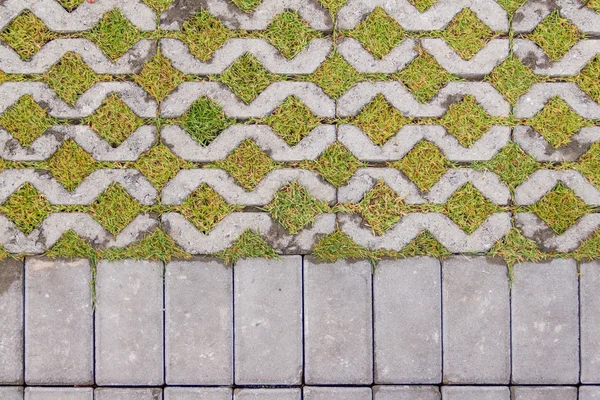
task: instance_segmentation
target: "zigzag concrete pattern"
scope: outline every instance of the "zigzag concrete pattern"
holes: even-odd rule
[[[77,212],[50,214],[26,235],[8,215],[0,215],[0,245],[10,253],[44,254],[70,229],[99,249],[128,247],[160,228],[188,254],[214,254],[230,248],[247,230],[258,234],[279,254],[309,254],[319,241],[338,230],[368,250],[400,251],[426,230],[450,253],[485,253],[514,229],[546,252],[571,253],[600,230],[600,190],[597,182],[579,163],[591,153],[600,140],[600,105],[596,94],[574,80],[600,53],[600,14],[576,0],[529,0],[511,15],[495,0],[439,0],[422,12],[409,0],[349,0],[334,14],[320,0],[264,0],[252,10],[243,11],[228,0],[175,0],[159,15],[143,0],[84,2],[69,12],[55,0],[6,0],[0,4],[0,33],[24,11],[30,11],[50,29],[63,35],[38,46],[36,53],[26,60],[10,43],[0,43],[0,162],[0,194],[0,207],[28,183],[53,205],[90,206],[112,185],[120,185],[138,204],[158,210],[158,215],[141,213],[115,236],[89,214]],[[468,185],[501,210],[490,215],[469,235],[448,214],[433,212],[415,212],[404,215],[383,234],[377,234],[361,215],[338,212],[337,204],[356,206],[380,183],[386,184],[406,205],[443,205]],[[329,208],[311,217],[313,221],[292,235],[277,217],[265,208],[296,183],[315,201],[325,202]],[[559,186],[563,186],[592,209],[559,235],[542,217],[526,211]],[[253,31],[267,31],[277,16],[290,9],[305,22],[304,28],[318,30],[322,36],[311,40],[291,59],[271,40],[252,37]],[[243,34],[223,39],[207,61],[201,61],[181,37],[182,27],[202,9],[226,28]],[[108,12],[116,9],[140,32],[140,38],[117,58],[105,55],[102,45],[80,35],[95,28]],[[75,101],[67,102],[45,77],[68,53],[75,53],[96,74],[107,75],[79,92]],[[354,37],[338,37],[338,31],[352,31],[380,8],[408,34],[390,45],[387,54],[376,56],[365,43]],[[53,174],[37,167],[48,161],[71,140],[94,160],[93,170],[72,190],[67,190]],[[218,218],[210,231],[202,232],[173,207],[182,206],[202,186],[208,186],[228,204],[243,207]],[[572,45],[559,59],[552,59],[539,44],[525,37],[555,11],[586,36]],[[114,94],[142,121],[117,144],[102,136],[97,128],[81,121],[95,114]],[[465,60],[451,41],[438,37],[464,9],[470,10],[492,33],[471,57]],[[51,117],[59,119],[27,142],[1,120],[12,112],[25,95],[30,97]],[[569,133],[565,144],[556,145],[539,124],[530,123],[552,101],[562,101],[584,123]],[[412,172],[394,164],[408,159],[423,142],[433,145],[446,160],[436,180],[424,191]],[[398,77],[425,53],[454,78],[438,86],[432,96],[420,97],[409,78]],[[381,95],[395,113],[411,120],[394,127],[382,143],[373,136],[373,125],[354,122]],[[492,78],[513,56],[538,79],[522,89],[514,102]],[[236,164],[237,150],[251,142],[265,157],[244,162],[255,168],[274,160],[276,165],[259,176],[250,189],[224,164]],[[506,170],[492,168],[511,145],[517,147],[537,166],[517,183],[506,181]],[[468,129],[475,124],[469,112],[451,113],[469,98],[493,121],[478,130],[475,126],[468,144],[441,119],[465,118]],[[278,110],[292,97],[301,102],[315,123],[299,118],[294,133],[307,130],[293,140],[283,134],[287,125],[260,121],[286,113]],[[224,123],[215,128],[204,120],[189,122],[201,101],[208,101]],[[250,54],[267,74],[240,78],[231,69]],[[154,159],[140,167],[141,157],[160,148],[181,160]],[[338,56],[350,69],[327,76],[331,62]],[[331,167],[331,155],[341,147],[347,152],[345,164]],[[175,77],[164,97],[153,92],[152,85]],[[161,75],[144,79],[160,55],[165,61],[160,66]],[[173,167],[160,184],[145,174]],[[240,96],[240,89],[260,85],[252,99]],[[375,129],[385,129],[392,116],[375,121]],[[249,165],[238,165],[245,175],[255,178]],[[199,133],[216,129],[212,138],[198,138]],[[425,163],[416,168],[425,171],[431,166]],[[334,175],[344,172],[343,183]],[[326,168],[336,168],[333,178]]]

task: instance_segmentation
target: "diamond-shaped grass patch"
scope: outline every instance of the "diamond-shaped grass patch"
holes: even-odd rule
[[[352,122],[362,129],[375,144],[382,146],[392,137],[395,136],[400,129],[407,124],[411,123],[411,119],[406,117],[388,102],[383,95],[378,94],[360,113]]]
[[[85,34],[86,37],[95,42],[98,46],[107,56],[113,60],[117,59],[121,56],[142,38],[140,31],[125,17],[119,9],[113,9],[105,14],[103,17],[93,29]]]
[[[496,212],[501,211],[499,207],[491,202],[486,198],[469,182],[456,191],[448,200],[444,207],[446,215],[452,219],[456,224],[468,234],[472,233],[491,215]]]
[[[189,169],[194,167],[193,163],[184,160],[174,154],[168,147],[161,143],[159,143],[143,154],[139,158],[134,165],[157,189],[160,189],[182,169]]]
[[[534,172],[541,168],[541,165],[536,162],[532,157],[524,152],[517,143],[511,142],[495,155],[491,160],[483,162],[472,163],[472,167],[479,170],[488,170],[496,174],[512,190],[522,183]]]
[[[238,97],[246,103],[250,103],[264,90],[272,83],[283,79],[281,76],[268,72],[256,58],[248,53],[238,59],[220,75],[212,77],[215,80],[221,82],[228,86]]]
[[[133,80],[141,86],[154,98],[161,101],[181,83],[185,81],[185,75],[173,67],[170,61],[159,52],[153,58],[150,62],[146,63],[140,73],[133,76]]]
[[[219,104],[205,97],[201,97],[195,102],[191,106],[183,117],[183,121],[182,126],[197,142],[203,146],[207,146],[226,128],[235,123],[235,119],[226,116]]]
[[[86,0],[58,0],[59,4],[61,4],[66,10],[71,11],[75,9],[85,1]]]
[[[183,25],[178,37],[188,45],[191,53],[199,59],[204,62],[208,61],[216,50],[223,46],[224,43],[234,36],[234,32],[226,28],[220,20],[202,9],[195,16],[186,21]]]
[[[112,234],[116,235],[135,219],[134,218],[141,212],[141,206],[120,184],[112,183],[96,200],[90,207],[88,212],[103,226]]]
[[[226,264],[236,263],[239,259],[250,258],[256,258],[277,259],[279,257],[275,250],[257,233],[247,230],[227,249],[214,255],[223,259]]]
[[[16,51],[23,60],[28,60],[34,55],[49,41],[57,37],[57,35],[49,30],[41,20],[28,10],[25,10],[18,16],[6,27],[0,33],[0,40],[8,45]]]
[[[518,59],[515,56],[511,55],[493,70],[485,79],[492,84],[511,104],[515,104],[518,98],[527,92],[533,84],[540,82],[541,80],[531,69],[527,67]]]
[[[245,12],[249,13],[250,12],[256,9],[263,1],[264,0],[231,0],[236,6]]]
[[[450,167],[448,160],[438,148],[430,142],[426,141],[421,141],[414,146],[405,157],[400,160],[389,164],[390,167],[399,169],[413,182],[414,182],[421,191],[427,191],[440,179],[443,174],[447,172]]]
[[[203,184],[184,200],[182,204],[176,207],[175,210],[182,214],[185,218],[192,222],[197,229],[203,233],[206,234],[224,218],[232,212],[241,210],[243,207],[229,204],[208,185]]]
[[[267,30],[259,33],[256,35],[269,41],[272,45],[278,49],[283,56],[289,59],[294,57],[303,50],[314,39],[323,37],[322,33],[312,28],[298,15],[297,11],[285,11],[273,19]]]
[[[525,36],[534,42],[543,49],[552,60],[557,61],[563,57],[579,40],[583,38],[576,26],[568,20],[560,15],[559,11],[555,10],[544,19],[541,23],[537,25],[533,32]]]
[[[457,139],[462,146],[466,147],[470,147],[486,133],[493,125],[502,122],[497,118],[492,118],[477,101],[473,96],[467,95],[460,102],[450,105],[448,110],[440,121],[446,130]]]
[[[57,95],[70,104],[74,104],[79,97],[83,93],[100,80],[98,76],[82,59],[78,54],[72,53],[68,53],[44,75],[44,79],[48,84],[57,94]]]
[[[283,139],[290,145],[296,145],[315,128],[322,123],[322,118],[315,116],[307,106],[295,96],[290,96],[282,103],[268,116],[262,120],[254,120],[254,122],[263,123],[269,126]]]
[[[597,55],[592,61],[588,63],[584,69],[574,78],[577,83],[581,89],[585,92],[596,102],[600,103],[600,55]]]
[[[600,190],[600,142],[595,142],[586,153],[579,158],[578,162],[574,164],[574,169],[579,171],[593,184]]]
[[[144,121],[140,118],[115,94],[112,94],[106,98],[102,104],[91,116],[84,118],[82,122],[90,127],[109,143],[115,148],[124,142],[133,132],[143,125]]]
[[[562,99],[556,97],[549,100],[542,110],[538,112],[535,116],[527,121],[527,124],[532,127],[550,143],[553,147],[557,148],[571,143],[571,136],[583,127],[592,124],[585,120],[578,114]]]
[[[437,0],[408,0],[411,4],[415,6],[419,12],[424,12],[428,10],[431,7],[439,1]]]
[[[57,123],[56,119],[49,116],[45,109],[38,105],[31,96],[25,95],[19,99],[16,103],[9,107],[4,113],[0,115],[0,126],[5,129],[24,146],[29,146],[45,132],[49,128]]]
[[[558,234],[562,234],[580,218],[591,210],[589,206],[570,189],[559,183],[549,192],[536,203],[526,208],[530,212],[537,214],[552,230]]]
[[[421,54],[416,58],[404,69],[394,74],[393,77],[407,86],[417,100],[423,103],[429,101],[443,87],[449,82],[455,80],[459,79],[448,72],[438,64],[434,57],[426,53],[421,51]]]
[[[376,235],[382,235],[395,224],[406,214],[406,206],[401,197],[382,181],[379,181],[366,193],[361,201],[354,207],[356,212],[358,212]]]
[[[358,168],[365,166],[365,164],[361,162],[344,146],[341,143],[337,142],[327,148],[315,161],[303,163],[302,167],[317,171],[321,176],[334,186],[339,187],[346,183],[353,175]]]
[[[335,99],[339,98],[343,94],[359,82],[363,81],[364,77],[349,64],[340,54],[336,52],[325,60],[317,69],[314,73],[302,78],[304,80],[315,83],[322,88],[327,95]]]
[[[377,7],[371,14],[354,29],[346,34],[356,39],[362,44],[364,48],[368,51],[375,57],[381,59],[387,55],[405,39],[405,32],[395,19],[388,15],[381,7]]]
[[[271,171],[277,168],[280,165],[269,158],[252,140],[248,139],[243,142],[233,151],[229,155],[225,160],[221,160],[209,165],[212,168],[219,168],[227,171],[245,190],[251,190]]]
[[[474,12],[467,8],[458,13],[444,31],[440,34],[454,50],[464,59],[469,59],[479,52],[482,48],[486,46],[489,41],[496,36],[492,30],[480,20]]]
[[[47,162],[47,168],[57,180],[68,190],[73,190],[88,176],[97,168],[96,162],[91,155],[86,152],[75,142],[70,138],[59,148]]]
[[[0,214],[4,215],[15,224],[17,228],[25,234],[29,234],[42,222],[43,222],[52,211],[50,203],[43,194],[42,194],[29,183],[25,183],[6,200],[0,207]]]
[[[274,198],[264,209],[291,234],[295,234],[310,224],[314,223],[315,217],[319,214],[329,211],[329,207],[327,203],[315,199],[305,187],[296,182],[292,182],[282,188],[276,193]]]

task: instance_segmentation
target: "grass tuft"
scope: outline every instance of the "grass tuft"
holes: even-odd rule
[[[308,107],[295,96],[290,96],[275,109],[272,114],[261,120],[257,119],[252,121],[258,123],[263,123],[269,126],[283,139],[290,145],[296,145],[315,128],[322,123],[323,119],[314,115]]]
[[[355,28],[351,31],[346,32],[347,36],[357,39],[363,46],[367,50],[375,57],[379,59],[383,59],[387,55],[397,46],[403,41],[406,36],[401,26],[380,7],[376,7],[371,14]]]
[[[469,182],[456,191],[448,200],[444,208],[446,215],[450,218],[462,229],[468,234],[472,233],[493,213],[501,211],[500,207],[494,204],[486,198]]]
[[[389,167],[399,169],[413,182],[414,182],[421,191],[428,191],[441,177],[451,166],[451,165],[441,151],[433,144],[427,141],[421,141],[414,146],[405,157],[398,161],[389,164]]]
[[[137,259],[159,260],[164,262],[168,262],[172,259],[186,259],[191,258],[190,254],[186,252],[174,242],[174,240],[160,229],[156,230],[148,234],[137,243],[124,248],[111,248],[106,250],[101,253],[101,257],[109,260],[130,258]]]
[[[66,9],[70,12],[77,8],[78,6],[82,4],[85,0],[58,0],[59,4],[60,4]]]
[[[492,118],[477,101],[473,96],[467,95],[460,102],[449,105],[448,110],[440,121],[449,133],[456,137],[459,142],[462,146],[470,148],[478,140],[495,124],[499,124],[503,121],[498,118]]]
[[[520,96],[524,94],[530,89],[532,85],[542,81],[532,70],[527,67],[518,59],[513,55],[511,55],[492,71],[486,78],[505,98],[509,102],[514,105]]]
[[[182,29],[176,36],[187,44],[192,54],[204,62],[208,61],[216,50],[223,46],[224,43],[234,36],[234,32],[226,28],[220,20],[210,14],[202,8],[195,16],[189,19],[182,25]]]
[[[184,160],[174,154],[168,147],[160,143],[151,148],[150,150],[140,156],[140,158],[135,162],[134,166],[159,190],[182,169],[190,169],[194,167],[193,163]]]
[[[25,95],[0,115],[0,126],[5,129],[24,146],[28,147],[37,139],[49,128],[59,122],[54,118],[49,116],[45,109],[38,105],[31,96]]]
[[[161,13],[167,9],[172,4],[174,0],[143,0],[143,2],[154,10],[157,14]]]
[[[208,185],[203,184],[186,198],[181,205],[175,207],[174,210],[180,213],[194,225],[201,232],[206,234],[228,215],[235,211],[240,211],[243,207],[229,204]]]
[[[15,50],[23,60],[28,60],[34,55],[49,41],[56,38],[58,36],[49,30],[41,20],[28,10],[25,10],[18,16],[7,26],[0,32],[0,40]]]
[[[6,200],[0,207],[0,214],[4,215],[15,224],[17,228],[25,234],[31,233],[52,211],[49,201],[34,187],[29,183],[25,183]]]
[[[363,76],[357,71],[338,53],[334,53],[325,60],[317,69],[314,73],[306,77],[304,80],[315,83],[321,87],[327,95],[335,99],[339,98],[343,94],[359,82],[364,80]]]
[[[346,4],[348,0],[318,0],[324,7],[328,9],[333,19],[339,10]]]
[[[61,98],[70,104],[74,104],[80,96],[92,86],[100,80],[98,76],[82,59],[78,54],[72,53],[67,53],[60,61],[51,68],[48,72],[44,74],[44,79],[48,84],[57,94]]]
[[[239,259],[248,258],[256,258],[277,259],[280,257],[276,252],[260,235],[249,230],[247,230],[235,241],[231,247],[219,253],[215,254],[215,256],[223,259],[226,264],[231,264],[236,263]]]
[[[555,10],[545,18],[541,23],[537,25],[533,32],[525,36],[534,42],[543,49],[552,60],[557,61],[561,59],[579,40],[584,38],[575,25],[565,18],[561,16],[559,10]]]
[[[370,258],[371,255],[368,249],[357,244],[347,235],[343,231],[337,230],[331,234],[324,237],[314,244],[313,255],[318,259],[325,262],[334,262],[340,259],[361,259]]]
[[[478,18],[474,12],[466,8],[456,15],[446,29],[440,34],[455,51],[464,59],[470,59],[482,49],[492,39],[497,35]]]
[[[597,55],[593,60],[589,62],[586,66],[574,79],[582,90],[588,94],[594,101],[600,103],[600,55]]]
[[[382,146],[404,126],[412,122],[412,119],[406,117],[388,102],[383,95],[378,94],[360,113],[352,122],[362,129],[375,144]]]
[[[429,231],[423,231],[414,239],[410,243],[400,250],[399,256],[405,257],[426,256],[440,258],[452,255]]]
[[[90,116],[83,119],[82,122],[91,128],[114,147],[116,147],[123,143],[129,136],[133,132],[143,125],[144,121],[140,118],[114,93],[107,97],[99,108]]]
[[[329,146],[315,161],[304,163],[302,167],[310,169],[315,171],[325,178],[328,182],[337,187],[341,186],[349,180],[357,169],[366,165],[361,162],[344,146],[341,143],[337,142]]]
[[[235,123],[235,119],[226,116],[219,104],[205,97],[201,97],[197,101],[193,103],[184,116],[182,126],[200,145],[205,146],[209,145],[224,129]]]
[[[500,5],[512,16],[519,8],[527,2],[527,0],[497,0]]]
[[[89,241],[86,240],[77,235],[73,230],[67,230],[53,246],[44,253],[45,256],[53,258],[87,258],[93,260],[97,259],[97,253]]]
[[[137,29],[122,13],[119,9],[113,9],[105,14],[103,17],[93,29],[85,34],[86,37],[95,42],[102,51],[110,58],[114,61],[120,57],[130,48],[139,41],[142,37],[141,33]]]
[[[126,227],[142,210],[141,205],[119,184],[113,183],[101,194],[89,208],[88,213],[111,233],[115,236]]]
[[[72,191],[90,174],[98,168],[94,159],[75,142],[71,139],[67,139],[62,145],[47,162],[47,167],[54,177],[59,182],[68,190]]]
[[[419,12],[424,12],[428,10],[431,7],[439,1],[437,0],[408,0],[411,4],[415,6]]]
[[[583,174],[590,182],[600,189],[600,142],[595,142],[586,153],[579,158],[578,162],[574,164],[573,168],[577,170]]]
[[[527,124],[533,128],[541,135],[555,148],[567,145],[571,142],[571,136],[583,127],[591,124],[591,122],[585,120],[578,114],[561,98],[556,97],[549,100],[542,110],[533,117],[527,121]]]
[[[263,0],[231,0],[236,6],[245,12],[248,13],[254,10],[261,4]]]
[[[290,10],[282,13],[273,19],[266,31],[258,33],[257,36],[265,39],[278,49],[283,56],[290,59],[297,55],[314,39],[323,37],[322,33],[314,29],[299,16],[297,11]]]
[[[528,261],[537,262],[542,260],[545,258],[545,254],[540,251],[537,245],[534,241],[523,236],[523,234],[516,228],[512,228],[503,239],[499,240],[489,251],[489,255],[503,258],[509,266],[519,263]]]
[[[150,62],[146,63],[140,73],[133,76],[133,80],[145,89],[156,100],[161,101],[181,83],[185,81],[185,76],[172,66],[171,62],[159,52],[153,58]]]

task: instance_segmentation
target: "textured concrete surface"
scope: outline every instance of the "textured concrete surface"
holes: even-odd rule
[[[97,400],[162,400],[163,396],[162,389],[156,388],[99,388],[94,390],[94,399]]]
[[[61,388],[39,387],[26,387],[24,393],[25,400],[94,400],[94,390],[91,388]]]
[[[164,400],[232,400],[232,388],[213,388],[173,387],[167,387],[164,391]]]
[[[510,400],[510,391],[508,387],[496,387],[474,386],[442,386],[441,391],[443,400]]]
[[[600,384],[600,296],[597,295],[600,293],[600,262],[595,262],[583,263],[580,267],[581,274],[580,281],[580,298],[581,358],[581,382],[587,384]]]
[[[305,386],[303,389],[303,399],[308,400],[372,400],[372,389],[368,387],[359,388],[361,387],[315,387]]]
[[[434,386],[376,386],[373,388],[374,400],[441,400],[441,394],[438,387]]]
[[[24,273],[23,268],[23,263],[16,260],[5,260],[0,263],[0,355],[0,384],[18,384],[23,383],[24,379],[23,372],[23,322],[24,282],[23,277]]]
[[[519,386],[511,388],[511,395],[513,400],[576,400],[578,397],[578,391],[576,387],[517,387]]]
[[[240,389],[234,390],[234,400],[300,400],[302,395],[300,388],[294,389]]]

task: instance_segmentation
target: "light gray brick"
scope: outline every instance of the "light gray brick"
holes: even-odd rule
[[[94,400],[162,400],[163,396],[162,389],[158,388],[96,388],[94,394]]]
[[[389,384],[409,384],[440,383],[442,376],[441,309],[441,287],[440,264],[437,259],[425,257],[416,257],[402,260],[384,260],[378,264],[373,278],[374,320],[375,382]]]
[[[97,297],[96,318],[96,382],[100,385],[161,385],[163,381],[163,293],[162,264],[158,262],[124,260],[115,262],[102,261],[97,265],[96,288]]]
[[[301,400],[301,390],[298,388],[291,388],[289,389],[236,389],[234,392],[234,400]]]
[[[578,399],[581,400],[600,400],[600,386],[581,386],[579,389],[579,395]]]
[[[186,385],[229,385],[233,383],[233,312],[232,269],[216,259],[198,258],[193,260],[172,262],[166,266],[165,284],[166,364],[166,380],[169,385],[179,384]]]
[[[376,386],[373,388],[374,400],[441,400],[441,395],[437,386]]]
[[[585,263],[580,266],[581,270],[580,284],[581,330],[581,379],[582,383],[592,383],[596,384],[600,383],[600,295],[600,262],[594,261],[595,262]]]
[[[20,384],[24,382],[23,372],[23,296],[23,263],[16,260],[7,259],[0,262],[0,355],[0,384]]]
[[[310,384],[370,384],[372,380],[373,361],[372,352],[372,305],[371,264],[366,261],[351,262],[345,260],[330,264],[316,262],[313,258],[307,257],[304,261],[305,347],[305,383]]]
[[[164,399],[167,400],[232,400],[232,389],[223,387],[218,388],[212,387],[197,388],[193,387],[167,387],[164,391]]]
[[[303,399],[306,400],[372,400],[372,390],[368,387],[303,387]]]
[[[284,256],[279,260],[249,259],[241,260],[234,265],[235,375],[236,384],[301,384],[302,370],[302,256]]]
[[[442,386],[442,400],[510,400],[510,389],[507,387],[496,387],[474,386]]]
[[[84,259],[68,260],[54,260],[43,258],[27,258],[25,265],[25,379],[28,384],[81,385],[93,383],[93,317],[92,296],[90,283],[92,276],[90,262]]]
[[[515,384],[577,384],[579,379],[579,367],[578,274],[576,261],[556,259],[549,262],[536,264],[526,263],[515,265],[514,282],[512,286],[512,379]]]
[[[93,400],[93,388],[76,388],[54,387],[27,387],[25,390],[24,399],[27,400]]]
[[[511,387],[511,400],[577,400],[577,388],[575,387],[562,386],[548,387],[517,387]]]
[[[3,400],[23,400],[24,396],[23,391],[23,387],[11,386],[7,386],[5,387],[0,387],[0,399]]]
[[[508,384],[510,380],[510,308],[508,271],[505,263],[498,259],[482,257],[473,257],[457,256],[445,260],[442,267],[443,305],[444,383],[461,384]]]

